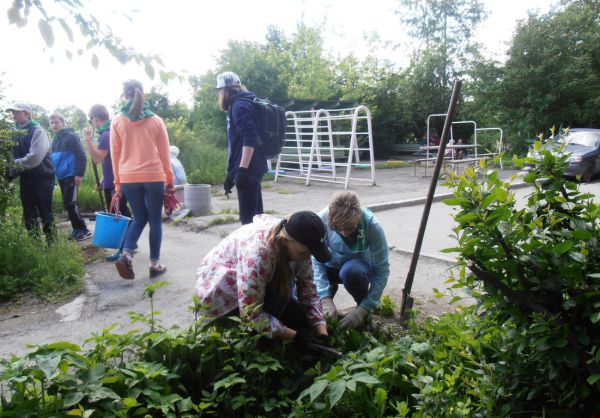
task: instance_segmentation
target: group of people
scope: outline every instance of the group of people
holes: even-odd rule
[[[330,204],[319,213],[299,211],[280,219],[263,214],[261,183],[268,166],[260,146],[258,114],[252,104],[256,95],[245,87],[234,72],[225,72],[217,75],[218,106],[227,113],[228,165],[224,189],[227,196],[236,187],[242,227],[231,234],[205,256],[197,272],[195,292],[200,302],[197,314],[206,319],[226,318],[235,315],[257,323],[261,329],[281,338],[293,340],[303,348],[309,348],[315,339],[326,344],[327,336],[325,316],[337,318],[338,313],[333,299],[341,283],[356,301],[356,307],[340,321],[342,329],[359,326],[378,305],[389,275],[388,248],[383,230],[372,213],[361,207],[357,195],[352,192],[337,193]],[[171,147],[164,121],[149,109],[141,83],[131,80],[124,82],[122,95],[125,101],[120,113],[111,120],[105,105],[93,105],[89,113],[89,123],[99,132],[98,145],[93,144],[93,128],[85,129],[85,142],[92,160],[103,167],[102,188],[107,201],[119,202],[120,212],[133,218],[114,262],[119,275],[126,280],[135,278],[132,261],[142,230],[149,224],[150,261],[149,274],[152,278],[164,273],[167,267],[160,262],[162,235],[161,213],[165,191],[172,190],[176,183],[174,171],[180,174],[184,168],[171,164],[170,156],[179,152]],[[26,227],[33,231],[41,220],[45,234],[52,235],[52,190],[57,177],[63,194],[63,200],[73,227],[73,236],[80,240],[90,235],[76,203],[77,188],[85,174],[86,156],[78,136],[65,125],[64,116],[53,114],[50,125],[57,134],[52,143],[52,153],[45,131],[31,119],[31,107],[21,104],[9,108],[17,125],[14,151],[16,174],[20,176],[20,192]]]

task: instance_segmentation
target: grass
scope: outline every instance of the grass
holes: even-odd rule
[[[58,233],[54,242],[48,245],[42,237],[29,235],[21,224],[20,215],[16,209],[5,219],[0,222],[0,302],[15,300],[27,293],[32,293],[43,300],[63,300],[81,291],[84,285],[83,278],[84,272],[83,259],[81,250],[75,242],[69,240],[64,234]]]
[[[233,216],[226,216],[224,217],[218,217],[211,219],[208,223],[208,227],[239,222],[239,218],[237,218]]]

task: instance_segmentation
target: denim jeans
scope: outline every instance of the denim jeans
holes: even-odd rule
[[[338,289],[338,284],[342,283],[347,291],[351,294],[358,306],[362,300],[367,296],[369,285],[369,280],[370,266],[365,262],[359,259],[351,259],[344,263],[339,270],[327,267],[327,275],[332,287],[332,296],[334,296]]]
[[[148,222],[150,226],[149,243],[150,241],[150,261],[159,261],[162,237],[162,222],[161,220],[165,186],[164,182],[145,182],[143,183],[126,183],[122,184],[122,189],[131,207],[133,216],[133,220],[127,231],[124,241],[123,250],[131,253],[137,246],[137,242],[141,234]]]

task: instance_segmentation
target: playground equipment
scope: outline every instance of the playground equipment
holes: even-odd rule
[[[357,107],[344,109],[324,109],[304,111],[286,112],[288,122],[286,136],[286,140],[282,153],[278,156],[275,172],[275,182],[281,177],[299,178],[306,181],[306,186],[310,185],[311,180],[343,184],[345,189],[348,188],[350,180],[375,184],[375,171],[371,116],[369,109],[362,105]],[[352,169],[370,169],[370,178],[360,177],[351,177]],[[361,153],[368,153],[368,160],[361,164]]]

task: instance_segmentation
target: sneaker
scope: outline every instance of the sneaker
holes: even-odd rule
[[[165,273],[167,269],[165,265],[163,264],[159,264],[156,266],[150,266],[149,271],[150,278],[155,278]]]
[[[86,230],[74,230],[72,234],[72,238],[77,241],[82,241],[91,238],[92,235],[90,231]]]
[[[135,278],[135,276],[132,265],[132,261],[125,255],[121,255],[115,263],[115,265],[118,271],[120,276],[124,279],[131,280]]]
[[[120,257],[121,256],[121,252],[119,249],[112,254],[106,257],[106,261],[113,262],[117,261]]]

